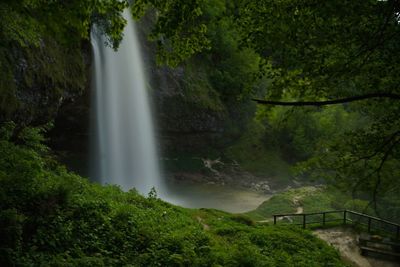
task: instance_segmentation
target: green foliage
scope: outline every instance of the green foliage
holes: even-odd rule
[[[211,42],[211,48],[207,54],[210,67],[209,69],[210,79],[215,88],[219,91],[224,102],[232,102],[237,105],[237,100],[242,99],[254,90],[254,86],[260,81],[256,78],[259,71],[260,57],[253,49],[241,47],[241,32],[237,29],[233,15],[234,11],[232,4],[225,1],[217,0],[204,1],[204,14],[207,19],[208,27],[207,35]]]
[[[324,246],[324,242],[321,240],[315,240],[311,232],[307,232],[300,238],[296,237],[298,233],[303,232],[302,230],[293,228],[277,227],[272,227],[265,231],[256,231],[250,235],[250,239],[253,244],[263,247],[263,254],[268,256],[277,252],[272,265],[266,265],[269,266],[328,266],[339,266],[342,264],[335,260],[328,260],[338,252],[332,251],[324,251],[318,252],[313,255],[309,254],[308,250],[315,250],[317,251]],[[314,261],[312,257],[318,257],[320,261]],[[281,241],[285,239],[285,243]]]
[[[357,130],[368,123],[367,119],[362,117],[358,112],[346,108],[342,106],[336,106],[317,110],[312,108],[294,109],[289,109],[281,107],[275,107],[268,109],[260,107],[257,112],[257,117],[262,123],[266,124],[267,129],[266,134],[270,140],[269,144],[279,148],[287,161],[293,163],[308,159],[314,155],[326,152],[331,141],[340,138],[349,131]]]
[[[158,52],[157,55],[159,63],[165,63],[171,66],[176,66],[184,60],[195,54],[208,48],[210,42],[206,36],[207,28],[202,16],[203,12],[201,5],[202,1],[196,0],[169,0],[165,1],[145,0],[136,0],[131,7],[133,16],[137,18],[143,16],[148,9],[156,10],[156,22],[149,38],[157,43]]]
[[[357,199],[353,200],[350,196],[342,193],[334,188],[328,187],[324,188],[318,187],[307,186],[300,188],[288,190],[282,193],[276,194],[268,200],[264,202],[256,209],[247,213],[246,214],[252,218],[258,220],[262,220],[271,219],[274,214],[296,213],[298,207],[301,207],[304,213],[308,213],[325,211],[347,209],[353,210],[359,212],[368,213],[365,207],[368,202]]]
[[[378,215],[383,217],[387,219],[388,220],[395,221],[399,222],[400,220],[400,196],[398,193],[400,189],[398,185],[392,185],[391,190],[387,191],[385,195],[381,197],[379,202],[378,203]]]
[[[375,215],[375,214],[374,210],[370,207],[369,202],[364,200],[358,199],[351,199],[344,204],[344,207],[345,209],[359,212],[371,215]]]
[[[157,199],[153,193],[147,199],[133,190],[126,192],[115,186],[100,186],[68,172],[62,167],[49,161],[33,148],[38,147],[39,137],[23,139],[19,145],[8,141],[13,135],[13,124],[1,129],[2,135],[0,143],[0,235],[2,241],[0,245],[0,259],[2,266],[30,266],[35,265],[58,266],[301,266],[313,266],[319,264],[329,264],[333,266],[344,266],[335,250],[305,231],[278,227],[252,226],[252,221],[246,217],[213,210],[190,210],[174,206]],[[24,129],[28,136],[35,136],[40,130]],[[24,144],[23,140],[30,140],[30,144]]]
[[[210,80],[209,75],[207,72],[207,65],[203,62],[197,59],[195,59],[185,64],[185,76],[183,80],[184,85],[183,87],[184,101],[189,102],[191,106],[194,104],[198,107],[209,111],[210,112],[217,112],[222,114],[226,112],[226,108],[222,100],[219,92],[217,87],[213,86]]]
[[[308,1],[306,5],[303,0],[274,1],[249,1],[240,1],[238,8],[237,21],[244,45],[253,49],[262,57],[262,74],[268,80],[265,98],[298,101],[335,99],[372,93],[386,93],[399,94],[399,54],[397,50],[399,46],[399,6],[396,1]],[[353,190],[359,195],[368,194],[376,209],[392,185],[398,183],[399,165],[399,107],[397,97],[387,99],[373,100],[349,104],[345,108],[358,113],[366,119],[366,123],[356,128],[347,128],[347,132],[338,135],[334,134],[323,146],[325,150],[315,150],[319,145],[311,144],[315,138],[315,131],[309,132],[298,123],[290,140],[301,160],[313,155],[312,159],[301,167],[313,173],[317,177],[326,177],[344,188]],[[310,124],[310,120],[300,117],[301,123]],[[322,120],[317,125],[325,125]]]
[[[33,46],[38,47],[44,38],[51,36],[58,42],[65,44],[70,44],[75,45],[83,39],[89,39],[89,35],[91,24],[96,23],[100,25],[103,32],[109,40],[113,47],[117,48],[119,43],[122,39],[122,32],[126,22],[122,17],[121,13],[127,6],[127,1],[102,1],[90,0],[80,1],[74,0],[67,3],[58,0],[49,2],[40,0],[18,0],[16,1],[3,1],[0,6],[0,16],[3,22],[0,29],[0,34],[3,38],[2,45],[9,43],[16,43],[20,46],[24,47]]]
[[[247,1],[241,1],[239,11],[238,20],[246,45],[254,48],[259,54],[264,55],[266,62],[272,64],[272,69],[265,71],[271,79],[270,95],[279,95],[286,92],[291,92],[294,96],[314,99],[318,97],[338,97],[363,92],[372,92],[396,91],[396,87],[388,86],[391,82],[398,81],[394,74],[393,70],[398,68],[400,64],[394,63],[398,56],[393,49],[398,46],[397,38],[398,28],[397,12],[399,7],[392,1],[357,1],[345,2],[335,1],[327,2],[311,1],[306,4],[301,0],[280,1],[270,0],[261,2]]]
[[[85,0],[63,1],[21,0],[11,1],[7,0],[0,3],[0,55],[0,103],[1,121],[14,120],[18,116],[25,117],[27,121],[21,123],[31,123],[32,118],[38,119],[35,123],[44,123],[50,120],[58,107],[59,100],[64,97],[82,92],[86,85],[86,69],[82,52],[82,44],[84,40],[89,40],[89,35],[92,24],[96,23],[101,33],[105,35],[110,46],[117,48],[122,38],[122,32],[126,22],[121,13],[127,6],[127,1],[111,1]]]
[[[250,112],[244,114],[232,112],[234,108],[239,109],[237,100],[251,92],[258,96],[289,101],[319,101],[375,93],[399,93],[399,25],[398,21],[399,5],[394,1],[316,1],[288,0],[247,1],[231,2],[211,0],[201,2],[193,1],[185,3],[171,0],[160,3],[153,1],[140,1],[157,9],[160,18],[167,14],[164,24],[158,23],[155,31],[161,44],[170,49],[174,64],[181,59],[173,54],[180,49],[172,49],[168,41],[168,34],[163,35],[163,30],[176,40],[175,36],[202,37],[210,43],[210,50],[201,54],[207,56],[211,64],[209,80],[224,102],[232,104],[233,108],[227,108],[229,113],[239,118],[233,125],[247,125]],[[272,151],[273,158],[282,158],[291,164],[301,161],[296,171],[304,177],[324,178],[347,190],[353,190],[357,197],[367,195],[377,209],[380,201],[386,202],[384,195],[390,191],[399,174],[399,110],[396,98],[384,100],[368,100],[327,109],[308,109],[286,111],[282,108],[275,108],[266,112],[264,119],[257,118],[265,126],[264,150]],[[246,147],[243,136],[229,151],[240,159],[237,147]],[[229,127],[229,131],[236,138],[246,129],[242,127]],[[177,16],[171,7],[180,8],[184,11],[182,16]],[[266,159],[268,153],[256,152],[259,158]],[[193,53],[201,51],[205,46],[199,43]],[[204,25],[204,31],[198,31],[198,25]],[[245,154],[240,161],[247,164],[243,158],[252,158]],[[250,167],[259,171],[261,165]],[[144,8],[138,8],[138,14],[144,12]],[[192,17],[197,19],[194,28]],[[191,30],[184,27],[185,21]],[[255,165],[264,160],[255,160]],[[189,9],[193,16],[188,18]],[[257,135],[257,145],[261,143]],[[181,45],[176,41],[175,46]]]
[[[249,123],[246,131],[242,135],[238,141],[236,142],[226,150],[226,155],[229,159],[237,161],[242,168],[253,173],[263,175],[267,175],[272,179],[276,178],[276,181],[281,184],[286,184],[291,176],[289,164],[283,160],[279,150],[276,149],[266,137],[266,128],[259,120],[255,119]]]
[[[353,194],[354,196],[368,199],[373,203],[373,207],[377,209],[379,202],[383,200],[385,194],[393,190],[393,184],[397,184],[396,177],[398,177],[399,171],[397,167],[399,162],[397,145],[399,141],[397,127],[398,127],[397,114],[398,108],[391,105],[384,107],[375,107],[372,114],[370,109],[367,114],[369,120],[364,120],[364,124],[333,137],[329,142],[326,142],[326,149],[318,151],[309,159],[305,162],[299,164],[297,170],[304,175],[312,175],[319,178],[323,177],[329,181],[333,181],[337,186],[343,190]],[[374,118],[379,114],[381,118]]]
[[[157,193],[155,187],[152,187],[149,193],[148,194],[148,198],[151,199],[157,199]]]
[[[2,23],[0,27],[1,36],[3,37],[2,44],[12,41],[17,42],[20,46],[25,47],[32,45],[39,46],[40,42],[40,32],[43,31],[43,26],[38,21],[33,18],[29,16],[25,16],[17,11],[22,9],[22,5],[18,8],[14,8],[18,5],[15,5],[9,1],[3,1],[0,5],[0,16],[2,19]],[[20,6],[22,1],[18,1]]]

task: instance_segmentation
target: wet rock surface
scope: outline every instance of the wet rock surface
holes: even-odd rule
[[[206,184],[241,188],[264,194],[273,194],[278,189],[273,190],[269,177],[260,177],[252,174],[240,168],[240,166],[236,163],[225,163],[218,159],[210,160],[212,159],[201,159],[204,165],[204,169],[200,172],[170,172],[167,178],[171,181],[183,182],[202,183]]]

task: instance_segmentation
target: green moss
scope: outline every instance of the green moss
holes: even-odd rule
[[[12,112],[17,108],[17,100],[15,95],[16,87],[14,80],[13,73],[13,67],[10,66],[8,59],[9,55],[7,55],[8,51],[4,48],[0,46],[0,109],[1,113],[3,113],[5,117],[9,117]]]
[[[42,45],[37,47],[33,46],[22,47],[15,44],[9,44],[9,47],[0,47],[0,110],[3,114],[2,121],[13,119],[13,114],[18,110],[19,113],[24,114],[27,119],[41,117],[50,120],[58,107],[60,99],[74,95],[78,95],[85,89],[87,78],[86,68],[83,58],[81,46],[71,47],[64,47],[51,38],[43,39]]]
[[[206,69],[204,65],[201,61],[194,60],[185,66],[185,75],[183,79],[183,93],[186,101],[191,103],[195,105],[200,108],[216,112],[226,112],[224,103],[222,103],[219,93],[214,89],[209,80],[208,74],[206,73]]]
[[[57,91],[58,95],[64,90],[77,90],[78,92],[84,89],[86,77],[85,67],[82,54],[81,47],[67,47],[61,46],[51,39],[47,39],[42,47],[25,49],[24,52],[24,57],[27,61],[28,67],[23,78],[27,87],[31,86],[35,83],[44,84],[48,83],[54,86],[47,89]]]

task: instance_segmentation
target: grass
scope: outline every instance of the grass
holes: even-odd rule
[[[256,209],[245,214],[255,220],[264,220],[271,219],[273,214],[279,214],[296,213],[298,207],[303,207],[303,213],[309,213],[334,210],[349,209],[361,212],[364,211],[368,203],[365,201],[352,199],[348,196],[331,187],[319,187],[308,186],[300,188],[287,190],[287,191],[277,194],[268,200],[264,202]],[[317,217],[316,220],[320,220]]]
[[[252,218],[258,220],[263,220],[270,219],[272,215],[277,214],[296,213],[298,207],[303,207],[304,212],[312,212],[328,210],[332,210],[331,200],[331,196],[325,192],[324,188],[308,187],[305,187],[297,189],[291,189],[282,193],[274,195],[273,197],[268,200],[264,202],[256,209],[247,213],[246,214]]]

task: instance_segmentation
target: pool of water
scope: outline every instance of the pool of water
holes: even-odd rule
[[[178,183],[168,183],[168,194],[165,196],[161,196],[161,198],[170,203],[188,208],[212,208],[234,213],[243,213],[255,209],[263,202],[273,196],[269,194],[255,192],[250,190],[219,185],[211,184],[203,184],[180,182]]]

